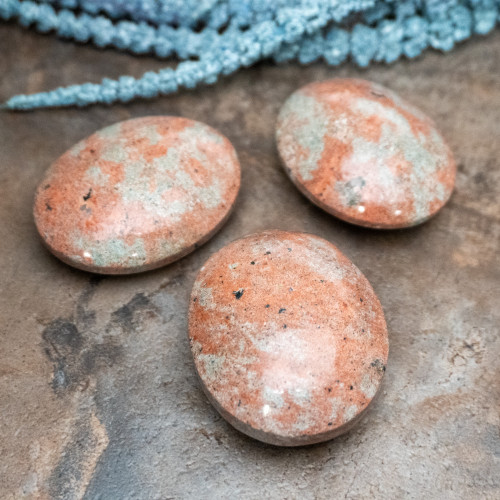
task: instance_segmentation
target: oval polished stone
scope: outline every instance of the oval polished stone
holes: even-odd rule
[[[181,117],[158,116],[133,119],[104,128],[77,144],[58,159],[47,171],[36,192],[34,211],[36,225],[45,244],[59,258],[72,266],[92,272],[108,274],[134,273],[159,267],[179,259],[210,238],[225,222],[236,199],[240,184],[240,166],[234,149],[228,139],[207,125]]]
[[[388,354],[388,336],[382,308],[368,280],[334,245],[314,235],[281,231],[268,231],[235,241],[213,255],[199,272],[192,291],[189,315],[189,337],[196,368],[205,392],[218,411],[238,430],[261,441],[282,446],[306,445],[330,439],[348,430],[364,412],[378,391],[386,366]]]
[[[373,228],[395,229],[417,225],[432,217],[448,200],[454,187],[456,168],[452,153],[432,121],[417,109],[404,101],[393,92],[375,83],[353,79],[334,79],[307,85],[290,96],[280,111],[276,133],[278,149],[286,171],[301,192],[322,209],[348,222]]]

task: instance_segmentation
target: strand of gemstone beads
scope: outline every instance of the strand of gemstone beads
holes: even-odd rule
[[[320,32],[283,47],[274,57],[277,62],[297,59],[302,63],[309,63],[321,58],[333,65],[340,64],[350,56],[359,66],[366,66],[372,61],[393,62],[401,56],[415,57],[429,46],[444,51],[450,50],[454,44],[471,36],[472,32],[484,34],[494,28],[497,15],[494,8],[471,9],[461,5],[454,5],[441,13],[436,20],[417,15],[399,17],[394,21],[382,20],[372,27],[359,22],[352,31],[335,27],[326,33]],[[184,27],[175,28],[165,25],[154,27],[147,24],[124,21],[114,24],[105,16],[76,15],[70,11],[56,12],[52,7],[27,1],[15,3],[16,7],[5,18],[17,17],[21,25],[35,24],[37,30],[42,32],[53,31],[62,38],[69,38],[79,42],[91,42],[99,47],[111,46],[138,54],[152,53],[158,57],[165,58],[174,55],[182,60],[194,57],[201,57],[206,50],[223,45],[231,46],[240,35],[240,31],[232,28],[220,35],[216,29],[208,28],[199,33]],[[375,18],[374,11],[368,17]]]
[[[391,20],[383,19],[371,26],[363,23],[357,23],[351,31],[337,27],[333,27],[325,33],[317,33],[304,37],[299,42],[284,45],[274,57],[277,62],[297,60],[304,65],[323,58],[329,65],[339,65],[350,57],[358,66],[365,67],[372,62],[392,63],[402,56],[409,58],[417,57],[429,47],[445,52],[452,50],[455,44],[468,38],[473,34],[485,35],[493,30],[499,20],[500,12],[500,3],[492,3],[487,9],[482,5],[467,7],[463,5],[454,5],[435,18],[429,16],[415,14]]]
[[[179,58],[200,57],[199,61],[181,63],[175,70],[167,69],[156,73],[148,73],[138,80],[125,76],[116,81],[105,79],[100,85],[92,84],[77,85],[31,96],[17,96],[9,100],[5,107],[12,109],[31,109],[35,107],[90,104],[96,102],[126,101],[136,97],[150,97],[177,91],[179,87],[191,88],[199,83],[214,83],[220,74],[227,74],[271,55],[278,62],[297,59],[302,63],[308,63],[321,58],[331,65],[340,64],[349,57],[360,66],[366,66],[372,61],[392,62],[402,56],[415,57],[428,47],[446,51],[473,33],[485,34],[493,28],[499,17],[499,0],[470,0],[466,2],[451,0],[434,4],[429,0],[421,16],[412,2],[355,2],[336,9],[330,6],[316,9],[315,23],[292,26],[307,13],[307,9],[282,9],[283,13],[293,13],[297,18],[288,19],[289,34],[283,38],[283,26],[271,21],[263,22],[245,32],[231,26],[221,34],[211,28],[206,28],[199,33],[183,27],[175,29],[170,26],[153,27],[144,23],[120,22],[114,24],[104,16],[76,15],[69,10],[55,11],[52,6],[14,0],[0,0],[0,16],[7,18],[17,17],[22,25],[35,24],[39,31],[54,31],[60,36],[82,41],[91,41],[99,46],[110,45],[137,53],[151,52],[163,58],[174,54]],[[353,11],[363,13],[366,24],[358,22],[351,31],[337,27],[338,23]],[[335,26],[327,31],[321,29],[335,19]],[[227,61],[219,63],[217,56]],[[389,16],[396,20],[387,20],[384,16]]]
[[[101,13],[113,19],[130,18],[137,22],[146,21],[155,25],[165,24],[193,28],[201,25],[218,30],[229,23],[239,27],[246,26],[267,20],[273,19],[277,11],[283,8],[295,8],[301,6],[302,0],[241,0],[82,0],[40,0],[52,4],[59,8],[72,9],[80,9],[90,14],[95,15]]]
[[[69,10],[56,11],[52,6],[29,1],[7,0],[0,0],[0,16],[7,20],[16,18],[21,25],[26,26],[32,25],[39,31],[44,33],[55,32],[59,37],[71,39],[80,42],[90,42],[99,47],[111,46],[121,50],[127,50],[137,54],[153,53],[158,57],[165,58],[174,55],[182,60],[192,57],[201,57],[205,51],[212,51],[216,45],[230,47],[235,45],[243,33],[233,25],[221,34],[215,29],[208,27],[199,33],[185,27],[174,28],[168,25],[163,25],[155,27],[143,22],[137,23],[126,21],[121,21],[114,23],[107,17],[101,15],[93,16],[86,14],[78,15]],[[10,8],[2,9],[2,4]]]
[[[59,8],[82,10],[92,15],[102,14],[115,20],[129,18],[136,22],[145,21],[157,26],[164,24],[180,27],[194,28],[201,26],[219,30],[223,27],[229,25],[240,28],[275,18],[277,11],[285,7],[296,8],[304,4],[303,0],[275,0],[271,3],[267,0],[38,0],[42,2],[49,3]],[[413,15],[421,14],[434,20],[447,16],[450,9],[461,5],[475,9],[486,11],[498,2],[494,0],[375,0],[373,5],[362,12],[362,20],[369,25],[384,18],[399,19]]]
[[[201,83],[214,83],[220,75],[230,74],[242,67],[248,66],[261,59],[269,57],[278,50],[283,43],[295,43],[304,35],[316,32],[332,21],[340,21],[357,8],[361,11],[374,3],[372,0],[333,1],[327,2],[306,2],[307,6],[294,9],[289,8],[278,11],[275,21],[265,21],[242,32],[234,41],[234,45],[221,44],[217,49],[204,52],[199,61],[186,61],[179,64],[175,70],[167,68],[158,72],[149,72],[137,80],[131,77],[122,77],[117,80],[104,79],[101,84],[87,84],[71,86],[33,95],[21,95],[11,98],[4,106],[9,109],[32,109],[42,107],[77,105],[82,106],[94,103],[111,103],[117,101],[125,102],[137,97],[149,97],[176,92],[180,88],[192,88]]]

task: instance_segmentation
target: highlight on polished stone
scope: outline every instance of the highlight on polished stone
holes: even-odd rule
[[[132,119],[104,128],[77,144],[58,159],[47,171],[36,192],[34,207],[34,215],[37,228],[46,246],[63,261],[77,268],[97,273],[116,274],[140,272],[168,264],[182,257],[207,240],[220,228],[229,215],[240,187],[240,168],[236,153],[228,139],[208,125],[181,117],[154,116]]]
[[[215,407],[235,428],[252,437],[270,444],[285,446],[307,445],[331,439],[347,431],[363,415],[379,389],[388,358],[388,336],[382,308],[369,282],[354,264],[331,243],[314,235],[274,230],[248,236],[229,244],[211,257],[200,270],[193,287],[189,313],[189,338],[196,369],[205,392]]]
[[[372,228],[396,229],[417,225],[429,219],[443,207],[451,195],[455,183],[456,168],[452,153],[431,119],[386,88],[364,80],[339,78],[307,85],[291,95],[281,109],[276,130],[277,146],[286,171],[299,190],[314,203],[331,214],[351,223]]]

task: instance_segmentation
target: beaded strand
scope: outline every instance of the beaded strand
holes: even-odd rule
[[[117,80],[103,79],[102,84],[92,84],[74,85],[33,95],[20,95],[12,98],[4,105],[8,109],[31,109],[43,107],[78,105],[83,106],[95,103],[127,102],[136,97],[154,97],[160,94],[169,94],[175,92],[180,88],[192,88],[202,82],[209,84],[216,82],[219,76],[232,73],[241,67],[248,66],[259,60],[271,56],[284,43],[294,43],[307,34],[315,32],[333,20],[342,20],[358,6],[360,10],[374,4],[373,0],[360,0],[340,1],[331,0],[331,2],[309,2],[311,7],[277,10],[275,21],[265,21],[242,32],[234,41],[234,45],[221,44],[217,49],[204,52],[199,61],[185,61],[180,63],[175,70],[167,68],[158,72],[149,72],[138,79],[126,76],[122,77]],[[7,1],[18,9],[24,3],[16,0],[2,0],[4,5]],[[50,18],[54,23],[58,16]],[[40,7],[51,8],[48,4]],[[0,15],[4,16],[4,12],[0,9]],[[35,22],[34,18],[29,18],[30,22]]]
[[[321,1],[295,2],[298,6],[274,10],[274,17],[257,23],[246,30],[232,24],[222,33],[209,26],[198,32],[183,26],[175,27],[168,25],[153,26],[144,22],[119,21],[114,23],[105,15],[76,14],[69,9],[89,5],[89,1],[66,0],[52,1],[41,4],[30,1],[14,0],[0,0],[0,18],[15,19],[23,26],[33,25],[41,32],[55,31],[58,36],[82,42],[90,41],[100,47],[109,46],[139,54],[152,53],[159,57],[176,56],[183,61],[174,69],[167,68],[158,72],[149,72],[138,79],[125,76],[115,80],[105,79],[99,84],[75,85],[29,96],[21,95],[12,98],[3,106],[8,109],[31,109],[50,106],[83,106],[94,103],[126,102],[136,97],[146,98],[175,92],[180,88],[192,88],[201,83],[215,83],[220,75],[226,75],[265,58],[272,57],[277,62],[297,60],[304,65],[323,58],[329,65],[338,65],[350,58],[362,68],[373,61],[390,63],[403,56],[410,58],[417,56],[430,47],[443,51],[451,50],[456,43],[464,40],[474,34],[486,34],[494,28],[499,18],[500,0],[450,0],[444,1],[428,0],[419,7],[410,0],[398,2],[378,0]],[[341,24],[353,12],[362,14],[363,22],[357,22],[351,30]],[[247,0],[248,12],[255,14],[250,7],[254,7],[258,0]],[[93,4],[103,10],[103,0],[93,0]],[[58,11],[51,4],[70,7]],[[207,0],[203,5],[214,4],[214,0]]]
[[[201,25],[218,30],[229,23],[233,26],[242,27],[264,21],[273,19],[278,10],[286,7],[295,8],[301,5],[302,0],[251,0],[108,0],[40,0],[54,5],[58,8],[73,9],[80,9],[92,15],[101,14],[114,19],[130,18],[137,22],[144,21],[157,25],[166,24],[191,28]]]

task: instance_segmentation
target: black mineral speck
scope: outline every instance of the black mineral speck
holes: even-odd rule
[[[279,310],[279,314],[280,314],[286,311],[286,308],[280,308]]]
[[[265,307],[265,308],[269,308],[270,306],[270,304],[266,304]]]
[[[251,265],[255,265],[255,261],[251,261]]]
[[[83,200],[86,201],[91,198],[92,194],[92,188],[90,188],[87,194],[83,196]]]
[[[271,253],[272,252],[268,251],[264,254],[268,255],[271,254]]]
[[[244,292],[244,289],[240,289],[236,291],[234,291],[232,292],[235,297],[235,298],[239,300],[242,296]]]
[[[46,204],[46,209],[50,211],[52,211],[52,208],[48,202]]]
[[[353,386],[351,384],[350,389],[351,390],[353,390]]]
[[[283,328],[286,329],[287,327],[287,325],[285,324],[283,324]]]
[[[371,366],[375,368],[380,371],[385,372],[386,368],[385,364],[379,359],[377,359],[371,363]]]

